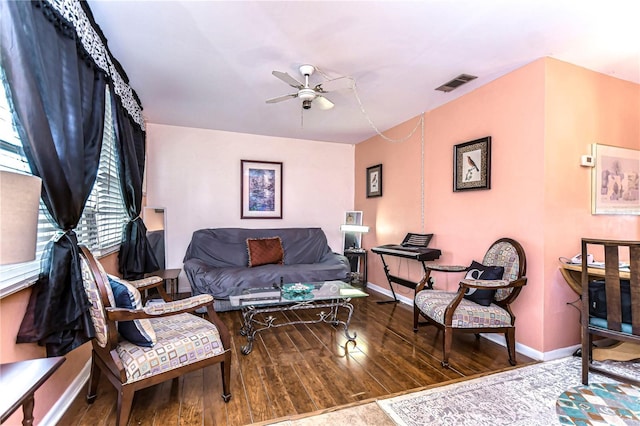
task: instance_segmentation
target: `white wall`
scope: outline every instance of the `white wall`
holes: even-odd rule
[[[228,227],[261,228],[296,227],[321,227],[327,236],[329,244],[334,251],[341,251],[342,237],[339,228],[346,210],[353,210],[354,198],[354,145],[273,137],[153,124],[147,124],[147,155],[146,184],[147,206],[165,207],[167,268],[181,268],[184,254],[194,231],[203,228]],[[240,163],[241,159],[261,161],[283,162],[283,219],[240,219]],[[189,283],[183,271],[180,277],[180,291],[188,291]]]

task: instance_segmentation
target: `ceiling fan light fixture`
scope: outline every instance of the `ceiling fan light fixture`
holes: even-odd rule
[[[304,89],[300,89],[298,93],[298,97],[304,101],[308,100],[309,101],[314,100],[317,95],[316,93],[313,89],[309,88],[302,88]]]
[[[297,90],[297,92],[267,100],[266,103],[276,103],[293,98],[298,98],[302,100],[302,109],[311,109],[312,103],[316,105],[313,107],[322,110],[328,110],[335,106],[332,101],[326,98],[323,94],[337,90],[349,88],[355,90],[355,85],[351,77],[341,77],[319,83],[314,87],[310,87],[309,82],[309,77],[317,70],[314,65],[304,64],[299,66],[299,71],[304,77],[304,84],[299,81],[285,72],[276,71],[272,71],[272,75],[289,85]]]

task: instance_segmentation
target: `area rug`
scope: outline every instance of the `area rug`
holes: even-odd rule
[[[569,357],[553,361],[541,363],[487,376],[384,400],[377,401],[380,407],[399,425],[499,425],[546,426],[560,424],[556,412],[556,401],[561,394],[569,388],[581,385],[581,358]],[[626,376],[636,378],[640,378],[640,362],[613,363],[604,361],[607,366]],[[591,372],[590,382],[616,383],[611,379]]]
[[[259,425],[280,426],[314,426],[337,425],[362,426],[395,426],[394,421],[374,402],[370,402],[364,404],[313,415],[296,418],[281,420],[275,423],[268,422],[262,423]]]

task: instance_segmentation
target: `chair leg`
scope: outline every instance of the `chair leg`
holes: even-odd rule
[[[131,412],[132,405],[134,393],[134,391],[130,390],[124,385],[118,390],[117,407],[117,415],[116,426],[125,426],[128,424],[129,416]]]
[[[418,331],[419,313],[419,309],[414,303],[413,311],[414,309],[413,326],[413,331],[416,332]]]
[[[87,392],[86,399],[87,403],[92,404],[95,400],[97,396],[97,389],[99,382],[101,374],[100,368],[96,365],[95,358],[95,354],[92,353],[91,367],[90,372],[90,376],[87,388]]]
[[[449,364],[448,360],[452,344],[452,329],[445,327],[443,337],[443,359],[441,363],[442,367],[448,368]]]
[[[589,365],[591,361],[592,355],[592,335],[586,331],[583,330],[582,337],[581,351],[582,377],[582,382],[586,387],[589,383]]]
[[[509,360],[510,365],[515,366],[516,364],[515,338],[515,328],[509,328],[505,333],[505,338],[508,352]]]
[[[231,355],[228,350],[225,355],[224,361],[220,363],[222,380],[223,390],[222,398],[225,403],[231,399],[230,386],[230,381],[231,359]]]

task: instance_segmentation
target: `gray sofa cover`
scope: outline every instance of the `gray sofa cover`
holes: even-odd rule
[[[328,245],[326,237],[321,228],[248,229],[240,228],[216,228],[196,230],[184,256],[184,269],[190,283],[193,294],[209,294],[218,299],[227,299],[231,296],[241,294],[244,289],[256,287],[268,287],[281,282],[281,277],[284,283],[299,282],[310,282],[330,280],[348,280],[350,268],[347,258],[340,254],[333,253]],[[248,267],[247,238],[266,238],[280,236],[284,252],[284,265],[273,264]]]

